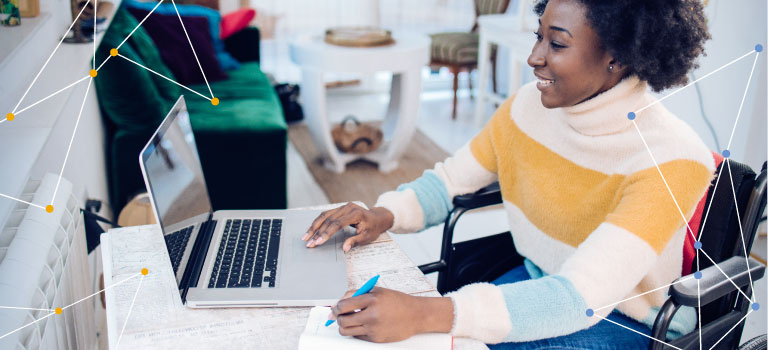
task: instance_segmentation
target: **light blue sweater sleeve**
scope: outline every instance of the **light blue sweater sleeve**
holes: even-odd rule
[[[588,327],[590,318],[586,315],[587,306],[583,298],[576,290],[572,283],[562,276],[552,275],[538,278],[499,286],[505,299],[506,307],[510,316],[511,330],[502,342],[515,342],[528,341],[559,336],[572,333]]]
[[[545,338],[569,334],[587,327],[588,321],[586,314],[587,306],[583,298],[567,278],[556,275],[548,275],[530,260],[524,259],[524,265],[531,279],[514,283],[500,285],[512,326],[511,331],[503,341],[506,342]],[[667,339],[675,339],[693,330],[697,319],[694,309],[685,307],[678,311],[672,321],[667,335]],[[658,311],[656,306],[646,319],[639,321],[650,328],[653,324]]]
[[[421,177],[411,182],[400,185],[396,191],[403,191],[407,189],[412,189],[415,193],[423,212],[424,224],[423,229],[442,223],[453,208],[452,200],[443,181],[437,176],[433,170],[426,170]]]

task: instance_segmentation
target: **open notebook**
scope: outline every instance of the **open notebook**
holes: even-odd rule
[[[353,350],[364,350],[368,349],[373,350],[395,349],[410,350],[433,349],[437,350],[442,349],[448,350],[452,349],[453,340],[451,335],[438,333],[424,334],[417,335],[403,341],[392,343],[373,343],[351,337],[346,337],[339,334],[337,321],[325,328],[325,324],[331,311],[329,307],[314,307],[311,311],[303,334],[301,335],[298,350],[344,350],[348,349]]]

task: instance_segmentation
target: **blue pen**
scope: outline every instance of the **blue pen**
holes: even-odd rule
[[[370,279],[359,289],[351,296],[354,297],[359,296],[369,292],[373,289],[378,280],[380,276],[381,275],[376,275]],[[325,325],[327,327],[332,324],[333,324],[334,320],[328,320]]]

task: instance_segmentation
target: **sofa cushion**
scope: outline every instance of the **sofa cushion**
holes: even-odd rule
[[[227,74],[222,70],[215,54],[209,30],[208,20],[201,16],[183,16],[184,28],[182,28],[177,15],[166,15],[154,13],[143,22],[142,26],[152,39],[163,60],[174,74],[176,81],[184,85],[204,83],[206,78],[208,82],[220,81],[228,78]],[[150,11],[129,7],[128,11],[138,20],[145,18]],[[190,36],[188,40],[183,29]],[[194,48],[194,52],[190,46],[190,40]],[[201,68],[205,75],[201,74]]]
[[[120,57],[113,57],[100,68],[99,77],[95,81],[100,106],[106,117],[120,129],[131,130],[139,130],[154,129],[181,93],[180,87]],[[163,62],[152,40],[140,26],[119,49],[120,54],[172,79],[176,78]],[[96,53],[97,63],[109,57],[110,49],[115,48],[135,29],[139,22],[121,7],[117,12]]]
[[[227,134],[245,134],[257,131],[262,132],[283,131],[287,130],[287,125],[284,120],[280,106],[273,91],[272,95],[265,95],[259,98],[235,99],[222,99],[218,106],[213,106],[206,100],[199,98],[190,98],[186,100],[192,125],[195,132]]]
[[[222,16],[221,25],[220,24],[221,29],[220,38],[223,40],[247,27],[256,15],[256,11],[251,8],[244,8],[228,13]]]
[[[246,62],[241,64],[241,68],[228,72],[229,79],[217,82],[211,84],[211,88],[215,96],[219,98],[222,104],[229,100],[243,98],[264,98],[274,94],[273,89],[265,74],[260,69],[259,63],[255,62]],[[189,86],[196,91],[207,91],[207,87],[203,84]]]
[[[195,5],[180,5],[176,4],[174,9],[174,4],[166,2],[159,5],[153,13],[168,15],[176,15],[176,7],[178,10],[178,14],[182,16],[201,16],[206,17],[209,23],[210,32],[215,52],[222,69],[227,70],[235,69],[239,67],[239,62],[232,57],[225,49],[223,41],[220,38],[220,28],[221,14],[217,11],[206,7]],[[157,5],[155,2],[140,2],[133,0],[127,0],[123,2],[130,7],[150,11]]]

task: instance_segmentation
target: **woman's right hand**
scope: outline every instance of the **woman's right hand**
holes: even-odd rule
[[[375,207],[371,209],[366,209],[350,202],[345,205],[335,209],[329,210],[324,212],[314,220],[306,234],[302,237],[302,241],[308,241],[306,246],[310,248],[323,244],[332,236],[347,226],[352,226],[356,228],[357,235],[351,237],[346,240],[343,245],[344,252],[348,252],[352,247],[372,242],[381,234],[393,226],[394,220],[394,216],[389,210],[379,207]]]

